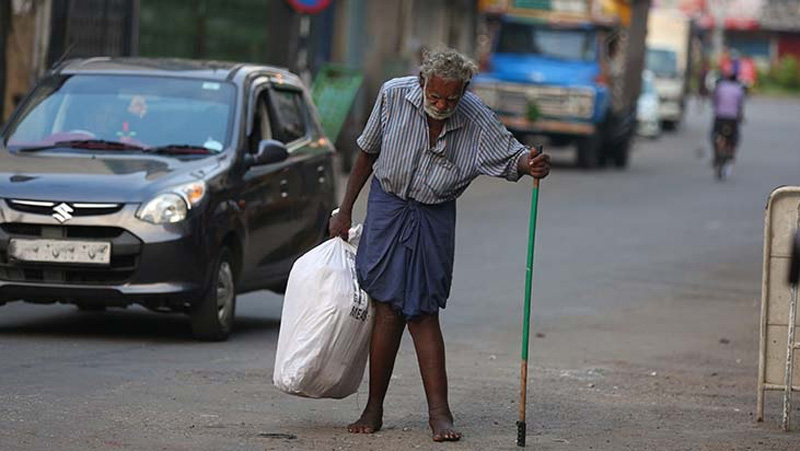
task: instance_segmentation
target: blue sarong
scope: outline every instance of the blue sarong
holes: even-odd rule
[[[367,213],[356,257],[357,277],[362,289],[378,302],[390,303],[394,309],[409,319],[419,315],[437,313],[439,308],[445,308],[450,292],[453,270],[456,212],[455,200],[433,205],[420,203],[411,199],[405,200],[384,191],[377,179],[373,178],[369,195]]]

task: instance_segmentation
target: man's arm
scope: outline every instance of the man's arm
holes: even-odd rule
[[[345,196],[339,208],[339,212],[330,219],[329,226],[329,233],[331,237],[341,236],[343,240],[347,240],[349,230],[352,225],[352,208],[361,190],[373,171],[373,165],[379,154],[372,154],[360,151],[348,180]]]
[[[496,116],[492,115],[491,122],[482,131],[478,145],[477,168],[478,174],[504,178],[510,181],[517,181],[522,176],[527,174],[537,178],[544,178],[549,172],[549,155],[536,155],[536,150],[528,148],[519,142],[499,121]]]
[[[348,233],[352,225],[351,215],[353,206],[361,190],[373,171],[373,165],[378,157],[382,143],[383,130],[382,121],[385,112],[384,108],[386,92],[384,84],[381,88],[372,111],[363,131],[356,142],[360,150],[348,180],[345,196],[339,208],[339,212],[329,220],[329,233],[332,238],[338,236],[347,241]]]

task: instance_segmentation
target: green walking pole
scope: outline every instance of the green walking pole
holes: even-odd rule
[[[517,423],[517,446],[524,447],[526,443],[526,399],[527,395],[528,357],[531,302],[531,296],[535,234],[538,204],[539,184],[540,180],[534,177],[532,193],[530,217],[525,292],[525,298],[523,322],[523,331],[521,373],[520,412],[519,420]],[[537,155],[542,152],[541,146],[537,146]]]

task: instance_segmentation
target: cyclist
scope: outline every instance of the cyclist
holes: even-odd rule
[[[743,120],[743,108],[745,96],[745,88],[737,81],[737,73],[733,70],[728,70],[725,75],[717,84],[714,90],[713,99],[714,122],[711,136],[712,144],[712,149],[715,149],[715,158],[716,156],[716,139],[719,133],[726,131],[725,134],[732,148],[731,162],[733,160],[739,136],[739,126]],[[728,165],[726,170],[730,171],[730,165]]]

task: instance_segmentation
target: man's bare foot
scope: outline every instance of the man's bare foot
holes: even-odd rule
[[[453,423],[452,415],[448,414],[442,414],[438,415],[430,415],[429,424],[433,432],[433,440],[437,442],[452,441],[457,441],[462,437],[461,433],[455,430]]]
[[[356,433],[369,434],[377,432],[382,428],[382,412],[365,408],[365,409],[360,418],[355,422],[348,426],[348,431],[351,433]]]

